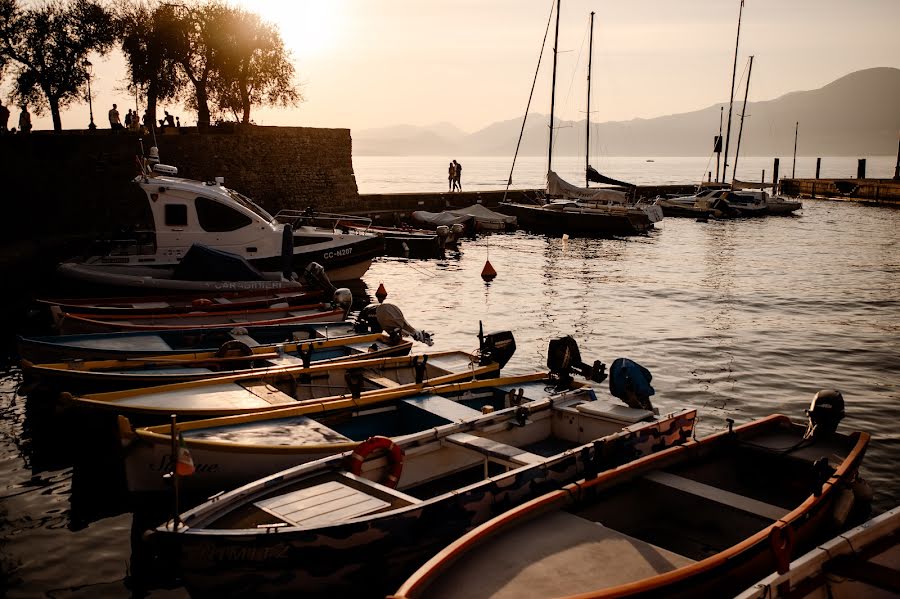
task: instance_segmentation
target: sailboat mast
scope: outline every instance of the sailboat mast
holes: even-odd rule
[[[589,187],[590,180],[588,175],[590,143],[590,112],[591,106],[590,101],[591,83],[592,61],[592,52],[593,26],[595,12],[591,11],[590,16],[589,56],[588,60],[587,83],[587,97],[586,120],[586,138],[585,167],[586,187]]]
[[[557,74],[557,51],[559,31],[559,27],[561,0],[557,0],[555,33],[553,51],[553,61],[552,78],[551,97],[550,120],[550,129],[548,155],[548,177],[552,167],[552,156],[553,146],[554,124],[555,94],[555,89]]]
[[[731,90],[729,105],[729,111],[727,123],[725,151],[725,159],[723,168],[722,181],[726,181],[726,177],[728,162],[728,152],[732,119],[732,112],[736,74],[736,70],[742,12],[744,5],[744,0],[741,0],[740,6],[735,49]]]
[[[752,73],[752,67],[754,56],[749,56],[749,65],[743,105],[741,113],[741,119],[734,161],[734,165],[732,181],[735,179],[737,167],[744,120],[748,94],[749,90],[750,77]]]

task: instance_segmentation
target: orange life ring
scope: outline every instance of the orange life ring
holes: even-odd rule
[[[769,544],[774,556],[778,574],[784,574],[790,569],[791,557],[795,543],[795,532],[791,526],[783,521],[779,520],[771,527],[768,537]]]
[[[383,484],[391,488],[396,488],[403,468],[404,456],[403,449],[389,438],[382,436],[372,436],[358,446],[350,457],[350,472],[355,475],[360,475],[362,468],[362,464],[371,453],[377,450],[386,450],[390,466],[387,477]]]

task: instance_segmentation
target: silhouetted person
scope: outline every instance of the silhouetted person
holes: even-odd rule
[[[25,134],[29,133],[32,129],[31,116],[27,109],[27,105],[22,105],[22,110],[19,117],[19,129],[21,133]]]
[[[10,114],[9,109],[0,102],[0,134],[4,134],[8,132],[8,122]]]
[[[181,127],[180,121],[180,117],[177,117],[176,115],[176,128],[180,129]]]
[[[455,161],[453,161],[449,164],[448,173],[448,191],[452,192],[454,190],[454,186],[456,174]]]
[[[119,113],[117,109],[117,105],[114,103],[112,107],[109,111],[108,116],[110,124],[112,130],[117,131],[122,129],[122,126]]]
[[[165,122],[166,126],[169,126],[174,127],[175,125],[175,121],[173,116],[166,111],[164,111],[165,117]]]
[[[455,172],[454,183],[453,185],[456,190],[461,192],[461,165],[455,159],[453,162],[455,166]]]

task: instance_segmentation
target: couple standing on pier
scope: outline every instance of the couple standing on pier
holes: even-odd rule
[[[448,191],[461,191],[461,175],[462,167],[455,159],[449,164],[448,175]]]

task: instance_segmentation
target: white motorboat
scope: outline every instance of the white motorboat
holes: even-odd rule
[[[383,240],[375,235],[342,232],[335,226],[347,217],[314,213],[310,211],[282,210],[274,216],[245,196],[224,186],[222,178],[205,182],[177,177],[177,168],[155,163],[153,148],[150,161],[141,162],[142,173],[133,180],[149,204],[154,230],[126,234],[99,253],[63,262],[61,273],[77,278],[88,269],[115,266],[119,274],[133,267],[145,274],[148,269],[161,271],[163,278],[206,281],[245,280],[218,276],[200,267],[199,272],[179,273],[181,262],[192,246],[203,246],[241,258],[260,271],[281,272],[288,280],[294,272],[300,273],[312,261],[322,265],[332,280],[357,279],[365,273],[374,258],[383,254]]]

